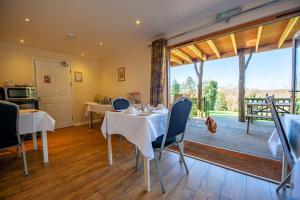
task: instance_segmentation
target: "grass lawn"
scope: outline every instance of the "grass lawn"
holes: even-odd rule
[[[209,111],[209,114],[212,116],[228,117],[236,117],[238,116],[238,112],[226,111]]]

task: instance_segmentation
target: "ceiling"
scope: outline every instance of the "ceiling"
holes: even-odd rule
[[[299,16],[295,17],[289,18],[263,25],[258,24],[254,27],[244,30],[226,34],[213,38],[209,38],[205,40],[199,41],[192,44],[188,44],[171,50],[171,66],[179,66],[185,64],[189,64],[196,60],[202,60],[206,61],[225,58],[227,57],[238,56],[238,49],[244,49],[245,53],[249,53],[250,51],[259,52],[274,50],[275,49],[291,47],[292,45],[292,39],[295,33],[300,30],[300,17]]]
[[[0,0],[0,40],[21,45],[44,49],[79,56],[84,52],[84,57],[101,60],[129,50],[136,45],[145,45],[158,36],[173,32],[192,24],[197,23],[201,20],[234,7],[251,2],[251,0],[189,0],[189,1],[177,0],[75,0]],[[68,39],[64,36],[69,33],[75,33],[76,39]],[[137,19],[141,20],[141,24],[136,26],[135,22]],[[29,18],[31,22],[26,22],[24,18]],[[21,38],[26,42],[20,43]],[[96,44],[103,41],[103,45]]]

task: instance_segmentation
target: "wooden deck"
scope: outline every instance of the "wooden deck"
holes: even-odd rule
[[[186,175],[182,163],[178,162],[178,154],[166,151],[163,155],[161,162],[162,171],[167,190],[165,194],[162,193],[153,162],[151,162],[151,181],[152,185],[150,193],[145,192],[143,182],[143,168],[135,172],[134,147],[123,139],[121,145],[121,153],[114,153],[114,165],[110,167],[107,162],[107,147],[104,139],[97,129],[90,129],[86,126],[81,126],[57,130],[55,133],[50,133],[48,138],[49,150],[49,156],[50,162],[46,167],[42,163],[42,159],[41,144],[39,142],[39,151],[33,151],[31,142],[26,142],[26,147],[28,151],[29,176],[24,176],[23,172],[22,159],[18,159],[15,148],[11,149],[12,153],[2,152],[0,158],[0,199],[76,199],[173,199],[235,199],[239,200],[246,199],[262,199],[267,200],[284,199],[288,199],[289,195],[289,190],[276,195],[274,184],[193,159],[187,157],[187,162],[190,169],[190,174]],[[117,138],[113,136],[113,147],[115,148],[117,144]]]
[[[217,132],[213,135],[209,132],[204,123],[204,120],[200,119],[192,119],[188,122],[185,139],[196,142],[222,148],[240,152],[243,153],[266,158],[278,160],[282,160],[282,150],[280,147],[276,157],[273,156],[270,151],[267,142],[275,127],[272,121],[268,122],[264,121],[256,121],[250,124],[249,134],[246,133],[247,127],[247,123],[239,122],[237,117],[212,116],[218,125]]]

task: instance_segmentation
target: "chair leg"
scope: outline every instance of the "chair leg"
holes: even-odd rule
[[[177,145],[179,149],[179,151],[181,158],[182,162],[183,161],[187,174],[189,174],[189,172],[186,162],[184,158],[183,151],[181,148],[181,144],[180,146],[178,142]]]
[[[22,152],[23,156],[24,168],[25,174],[27,177],[28,173],[28,170],[26,156],[25,147],[23,138],[21,138]]]
[[[291,171],[279,185],[276,189],[276,191],[278,191],[282,188],[285,187],[289,180],[291,176],[292,172]]]
[[[17,145],[17,149],[18,157],[21,158],[21,154],[20,145],[20,144]]]
[[[139,157],[140,151],[139,151],[137,146],[135,146],[136,160],[136,171],[138,171],[138,167],[140,166]]]
[[[163,182],[162,175],[160,170],[160,166],[159,165],[157,155],[156,157],[155,153],[154,151],[154,156],[157,169],[158,175],[162,189],[163,193],[167,192],[166,191],[165,186]]]

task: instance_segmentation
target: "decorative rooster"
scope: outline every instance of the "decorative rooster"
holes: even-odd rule
[[[217,124],[213,119],[212,117],[208,116],[205,122],[205,124],[210,132],[213,134],[215,134],[217,129]]]

